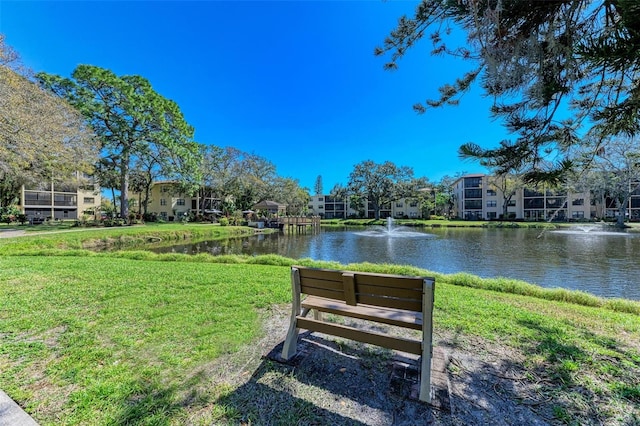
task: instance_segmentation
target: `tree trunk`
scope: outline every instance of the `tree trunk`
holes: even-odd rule
[[[115,188],[111,188],[113,205],[113,211],[111,214],[112,218],[115,214],[117,206],[117,202],[115,194]]]
[[[625,226],[626,205],[627,204],[623,204],[619,207],[618,211],[618,215],[616,221],[616,227],[620,228],[624,228]]]
[[[150,195],[150,185],[147,185],[145,188],[145,197],[142,203],[143,207],[143,215],[147,215],[148,211],[148,207]]]
[[[625,219],[627,207],[629,201],[629,197],[625,196],[618,206],[618,216],[616,222],[616,227],[620,228],[624,228],[625,226]]]
[[[121,164],[121,177],[120,175],[121,183],[120,187],[121,193],[121,201],[120,212],[121,218],[128,220],[128,202],[129,196],[128,192],[129,176],[129,156],[128,152],[122,153]]]

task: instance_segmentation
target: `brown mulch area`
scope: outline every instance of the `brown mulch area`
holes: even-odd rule
[[[289,362],[277,362],[289,322],[287,307],[278,307],[265,314],[265,334],[261,341],[221,360],[205,373],[215,383],[227,383],[233,390],[215,402],[232,409],[236,414],[227,420],[232,424],[255,424],[266,425],[289,424],[396,425],[524,425],[560,424],[553,416],[548,403],[541,398],[536,384],[526,378],[519,362],[523,356],[509,349],[463,336],[436,332],[434,339],[434,370],[441,370],[441,375],[433,373],[433,406],[416,400],[418,375],[417,360],[391,351],[315,333],[300,333],[298,355]]]

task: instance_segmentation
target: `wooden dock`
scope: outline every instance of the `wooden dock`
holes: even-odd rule
[[[320,227],[320,216],[314,216],[310,217],[304,216],[286,216],[279,218],[279,222],[285,225],[288,232],[304,233],[309,230],[315,232],[319,231]]]

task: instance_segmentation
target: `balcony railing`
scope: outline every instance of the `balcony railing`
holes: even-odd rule
[[[51,204],[51,200],[42,199],[32,200],[26,199],[25,201],[25,205],[28,206],[50,206]]]

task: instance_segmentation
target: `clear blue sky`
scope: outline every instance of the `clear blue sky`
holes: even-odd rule
[[[336,183],[346,184],[354,165],[368,159],[379,163],[389,160],[398,165],[413,167],[416,176],[426,176],[432,181],[461,172],[484,172],[478,164],[457,159],[457,148],[470,140],[488,148],[507,137],[500,123],[490,120],[488,110],[491,100],[482,97],[478,89],[467,94],[458,107],[447,107],[418,115],[411,110],[414,103],[437,97],[437,88],[444,82],[453,82],[469,65],[459,60],[430,56],[431,43],[428,39],[413,48],[395,72],[383,71],[384,59],[373,55],[374,46],[380,45],[403,13],[411,14],[419,1],[180,1],[0,1],[0,31],[32,70],[69,76],[78,64],[90,64],[110,69],[119,75],[136,74],[147,78],[158,93],[177,102],[189,123],[196,128],[195,139],[201,143],[235,147],[267,158],[275,164],[279,175],[297,179],[312,191],[317,176],[322,175],[325,193]]]

